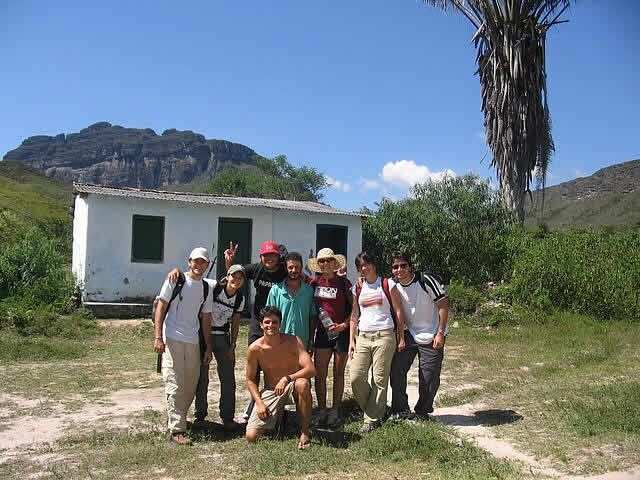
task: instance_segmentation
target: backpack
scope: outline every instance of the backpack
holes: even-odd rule
[[[181,292],[186,281],[184,273],[180,273],[177,280],[165,312],[165,318],[173,301],[174,301],[176,297],[180,296],[179,300],[182,300]],[[202,280],[203,286],[203,301],[200,306],[198,314],[198,319],[200,319],[202,309],[208,297],[209,285],[204,279]],[[162,362],[162,354],[159,353],[157,357],[156,372],[161,374]],[[158,303],[158,297],[157,294],[152,306],[152,319],[155,324],[155,315]],[[199,336],[203,335],[199,328]]]
[[[222,292],[226,286],[226,282],[223,283],[223,280],[218,280],[213,290],[212,295],[214,303],[218,297]],[[239,307],[245,297],[239,288],[236,292],[235,297],[233,308],[234,312],[238,311]],[[229,322],[228,319],[224,326],[220,327],[212,327],[212,330],[226,332],[224,333],[229,333]],[[227,306],[231,306],[223,302],[219,302]]]
[[[434,294],[437,298],[443,292],[439,292],[437,287],[431,283],[430,277],[432,277],[440,284],[444,285],[443,279],[438,275],[428,271],[420,272],[422,271],[416,271],[415,274],[417,278],[419,284],[425,293],[429,294],[427,288],[431,289]],[[399,282],[396,277],[393,281]]]
[[[393,308],[393,304],[391,298],[389,285],[387,277],[382,277],[381,286],[390,306],[390,311],[394,324],[394,331],[397,327],[397,320],[395,312]],[[359,297],[362,289],[361,285],[356,284],[356,302],[359,302]]]

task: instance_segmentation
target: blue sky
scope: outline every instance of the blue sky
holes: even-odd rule
[[[0,156],[19,145],[25,137],[38,134],[70,133],[102,120],[129,127],[152,128],[159,134],[166,128],[189,129],[211,137],[246,144],[265,156],[285,153],[293,164],[314,166],[338,182],[326,192],[325,200],[337,207],[352,209],[372,205],[384,195],[400,199],[410,182],[451,170],[457,174],[475,172],[484,177],[494,177],[484,139],[471,26],[460,16],[439,11],[416,0],[234,2],[230,1],[174,2],[165,1],[107,2],[5,0],[0,8],[0,56],[3,74],[0,78]],[[553,28],[547,42],[550,102],[556,151],[548,180],[551,184],[588,174],[604,166],[640,157],[640,3],[635,0],[581,0],[564,16],[571,21]]]

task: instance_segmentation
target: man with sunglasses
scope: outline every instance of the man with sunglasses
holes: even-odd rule
[[[406,348],[395,353],[391,368],[390,382],[392,390],[391,419],[396,420],[410,419],[414,416],[409,409],[407,390],[407,374],[416,356],[419,356],[419,397],[414,409],[417,418],[428,419],[429,414],[433,412],[433,402],[440,384],[440,375],[444,352],[444,347],[447,331],[447,321],[449,310],[448,297],[440,279],[431,273],[414,272],[409,255],[404,252],[394,252],[391,256],[393,278],[389,280],[389,288],[396,286],[401,298],[406,321],[406,328],[404,332]]]

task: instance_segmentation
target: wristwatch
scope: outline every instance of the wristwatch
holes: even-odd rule
[[[446,337],[446,331],[442,329],[438,329],[436,334],[441,334]]]

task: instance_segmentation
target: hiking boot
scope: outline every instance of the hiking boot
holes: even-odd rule
[[[171,441],[177,444],[182,445],[192,445],[192,441],[188,438],[184,432],[177,432],[172,434],[171,435]]]
[[[240,428],[240,424],[238,423],[233,419],[229,419],[227,420],[223,420],[223,429],[226,431],[232,431]]]
[[[426,421],[432,420],[427,412],[416,411],[414,415],[414,419],[415,418],[419,420]]]
[[[320,409],[314,413],[311,418],[310,423],[314,426],[318,427],[323,426],[327,424],[328,413],[328,409]]]
[[[361,433],[369,433],[381,426],[380,422],[378,421],[374,421],[376,422],[364,422],[362,426],[359,431]]]
[[[327,413],[325,422],[328,428],[329,427],[334,427],[339,425],[341,421],[338,410],[332,408]]]

